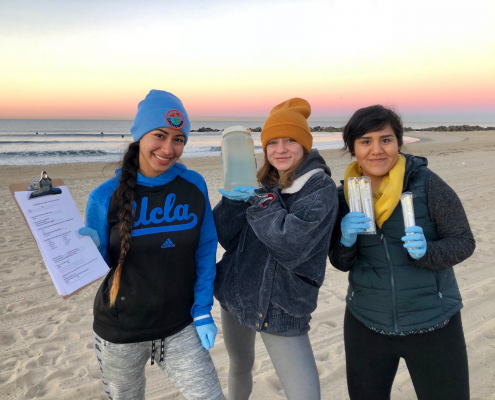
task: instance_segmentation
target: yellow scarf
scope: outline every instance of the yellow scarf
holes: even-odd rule
[[[373,195],[374,211],[376,223],[381,228],[383,224],[390,216],[395,209],[399,202],[403,187],[405,171],[406,160],[404,156],[399,154],[396,164],[382,180],[378,189]],[[363,171],[360,165],[356,161],[349,164],[344,174],[344,192],[347,203],[349,204],[348,194],[347,179],[349,178],[362,176]]]

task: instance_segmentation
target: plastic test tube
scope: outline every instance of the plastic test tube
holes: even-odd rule
[[[408,228],[416,225],[415,220],[415,216],[413,202],[413,196],[411,192],[404,192],[401,196],[400,200],[401,200],[402,209],[405,228]],[[411,233],[413,232],[405,234],[408,235],[413,234]]]
[[[373,202],[371,186],[371,182],[369,177],[364,176],[359,178],[359,184],[360,194],[363,212],[366,217],[370,218],[370,223],[369,221],[370,228],[366,229],[362,234],[375,234],[376,232],[375,220]]]
[[[357,178],[348,178],[348,189],[349,207],[351,212],[362,212],[360,192],[359,189],[359,179]]]
[[[405,192],[401,195],[401,199],[400,197],[402,208],[405,228],[409,228],[410,227],[415,226],[415,217],[413,203],[413,196],[411,192]]]

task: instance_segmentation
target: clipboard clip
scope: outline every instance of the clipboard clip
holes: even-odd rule
[[[52,187],[52,181],[48,176],[46,171],[42,171],[41,174],[41,178],[39,181],[39,188],[30,194],[30,199],[39,197],[47,195],[54,195],[61,194],[62,192],[61,188],[56,188]]]

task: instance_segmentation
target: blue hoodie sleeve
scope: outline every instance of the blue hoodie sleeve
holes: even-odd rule
[[[205,197],[205,204],[204,217],[202,223],[200,235],[200,239],[196,253],[196,280],[194,288],[195,301],[191,310],[194,326],[199,326],[208,324],[214,322],[210,314],[213,303],[213,288],[216,271],[216,255],[218,240],[210,202],[206,185],[202,176],[189,170],[187,176],[181,175],[186,179],[195,184]]]
[[[111,196],[118,185],[118,181],[114,178],[101,185],[90,193],[86,208],[85,222],[87,226],[97,231],[100,241],[99,251],[106,262],[110,266],[108,251],[109,237],[110,228],[107,222],[108,209],[109,207]]]

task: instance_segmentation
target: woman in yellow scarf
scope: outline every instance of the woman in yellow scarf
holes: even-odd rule
[[[462,301],[452,266],[468,258],[474,251],[475,243],[465,212],[457,195],[440,177],[427,168],[427,159],[399,152],[403,142],[403,127],[399,116],[391,110],[376,104],[356,111],[344,128],[343,137],[345,148],[357,159],[346,168],[343,185],[339,189],[339,217],[332,239],[329,256],[333,266],[342,271],[349,271],[349,282],[344,323],[344,335],[348,389],[351,400],[357,399],[378,400],[389,399],[394,378],[401,358],[405,359],[418,399],[469,399],[468,360],[460,313]],[[376,234],[364,234],[371,221],[362,213],[349,211],[347,192],[347,179],[366,175],[370,179],[376,227]],[[400,197],[403,192],[412,192],[416,226],[405,229]]]

